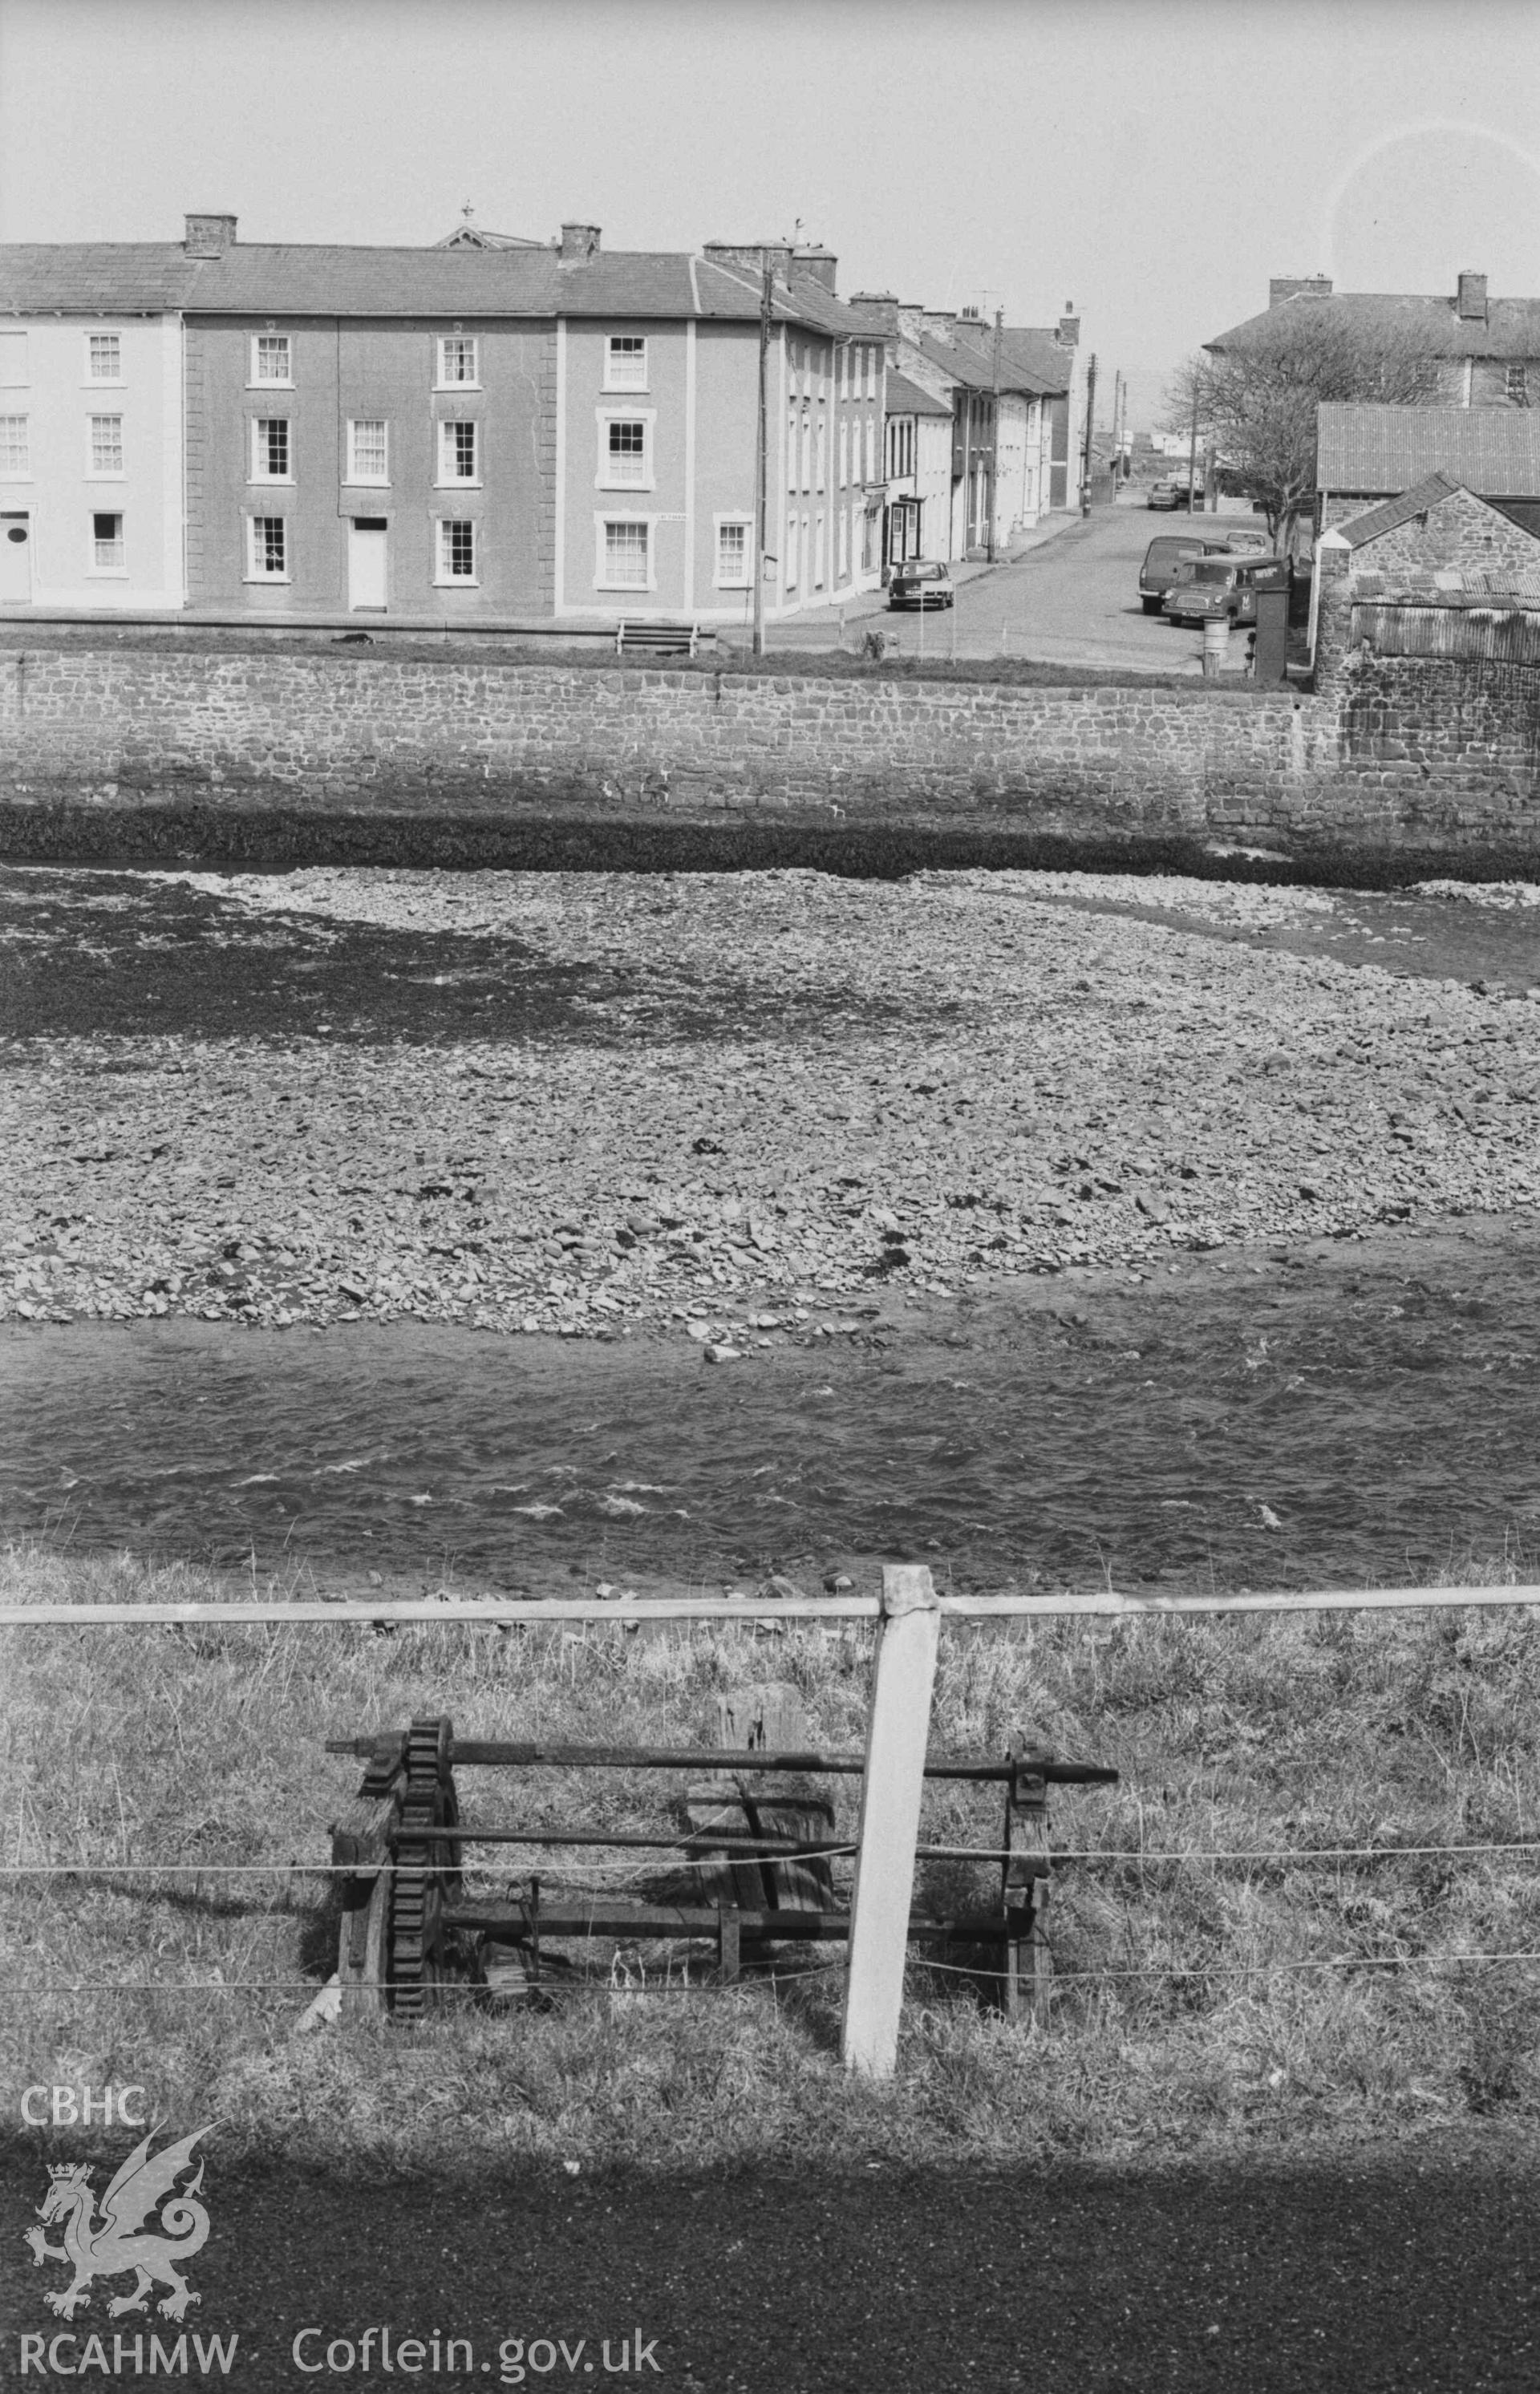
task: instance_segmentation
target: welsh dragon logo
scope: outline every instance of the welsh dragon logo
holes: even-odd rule
[[[136,2273],[133,2290],[108,2302],[108,2316],[148,2310],[148,2298],[156,2282],[169,2289],[157,2307],[163,2315],[178,2322],[201,2297],[189,2288],[178,2267],[202,2249],[211,2232],[208,2213],[200,2200],[204,2164],[179,2195],[173,2193],[179,2177],[191,2167],[192,2148],[211,2131],[212,2123],[151,2156],[150,2132],[123,2164],[102,2195],[99,2222],[88,2165],[52,2164],[49,2189],[37,2215],[43,2222],[64,2221],[62,2245],[48,2244],[42,2226],[24,2231],[36,2266],[52,2259],[71,2266],[73,2279],[62,2291],[46,2291],[44,2299],[57,2314],[68,2320],[89,2303],[91,2280]]]

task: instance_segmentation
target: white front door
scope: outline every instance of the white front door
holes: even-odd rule
[[[384,519],[354,519],[349,521],[349,602],[350,610],[384,611],[387,607],[387,559],[388,521]]]
[[[27,604],[32,596],[31,538],[32,531],[30,514],[23,512],[0,512],[0,604]]]

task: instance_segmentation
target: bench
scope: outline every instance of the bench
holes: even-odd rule
[[[697,625],[621,621],[616,632],[616,654],[623,657],[628,653],[661,655],[681,654],[694,657],[698,651],[700,634]]]

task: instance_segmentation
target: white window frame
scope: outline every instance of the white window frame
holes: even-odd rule
[[[799,567],[799,519],[796,509],[789,509],[786,516],[782,576],[783,589],[788,593],[797,588]]]
[[[849,480],[850,419],[842,414],[838,420],[837,448],[838,452],[838,486],[842,489],[848,487]]]
[[[441,391],[460,391],[481,388],[480,367],[481,336],[453,333],[435,336],[435,388]],[[452,345],[457,347],[469,347],[472,371],[469,376],[449,377],[447,374],[447,353]]]
[[[594,585],[596,589],[629,596],[657,590],[657,516],[652,513],[616,508],[595,512],[596,555]],[[623,524],[645,526],[647,575],[645,582],[616,582],[608,578],[607,536],[609,525]]]
[[[649,492],[655,488],[655,439],[656,411],[616,405],[597,409],[597,460],[595,488],[601,491]],[[642,475],[620,480],[612,475],[608,437],[612,424],[639,422],[643,427]]]
[[[296,450],[294,420],[290,417],[258,417],[254,415],[248,419],[250,428],[247,480],[249,484],[292,488],[296,481]],[[287,427],[286,450],[288,470],[283,474],[273,474],[264,469],[262,454],[266,445],[261,436],[262,427],[280,422]]]
[[[632,334],[612,334],[605,336],[604,379],[603,388],[606,392],[648,392],[650,388],[650,342],[647,336]],[[628,369],[639,364],[639,374],[630,373],[625,377],[618,374],[615,345],[622,340],[639,343],[639,360],[628,357],[624,361]]]
[[[813,487],[820,493],[825,491],[827,477],[827,416],[821,414],[817,420],[815,437],[816,445],[815,480]]]
[[[849,579],[849,509],[842,506],[837,512],[837,522],[836,580],[836,585]]]
[[[86,419],[86,479],[93,481],[116,481],[125,480],[124,429],[124,417],[121,412],[115,411],[109,414],[91,414]],[[117,467],[105,467],[98,464],[98,437],[97,428],[99,425],[116,425],[116,450],[119,460]]]
[[[875,401],[877,395],[877,362],[878,352],[875,346],[869,346],[866,350],[865,396],[868,401]]]
[[[350,488],[387,488],[390,487],[389,458],[389,419],[371,416],[366,418],[349,417],[347,421],[347,462],[346,485]],[[358,468],[357,436],[359,428],[364,425],[380,428],[384,462],[382,470],[377,473],[364,473]]]
[[[294,372],[294,337],[292,334],[264,331],[251,335],[248,363],[248,388],[261,390],[293,389],[295,386]],[[280,341],[284,344],[287,373],[281,376],[264,375],[259,372],[262,343]]]
[[[33,479],[30,437],[30,413],[7,413],[0,420],[7,425],[17,425],[20,426],[20,443],[24,462],[20,467],[0,464],[0,482],[7,483],[31,482]]]
[[[288,516],[253,509],[244,516],[246,547],[244,579],[248,584],[268,585],[289,585],[293,578],[292,520]],[[258,562],[259,541],[257,528],[259,523],[274,520],[283,524],[283,566],[282,572],[276,572],[263,569]]]
[[[816,590],[827,587],[827,510],[820,509],[815,512],[813,523],[812,588]]]
[[[89,535],[89,560],[86,570],[91,578],[127,578],[127,571],[124,511],[120,508],[91,510],[91,532]],[[100,544],[96,530],[97,522],[103,519],[112,521],[117,527],[114,544],[118,551],[117,562],[102,563],[97,554]]]
[[[436,422],[435,487],[441,490],[475,490],[482,487],[483,441],[484,421],[479,416],[441,416]],[[472,429],[475,472],[468,477],[450,473],[447,467],[455,444],[450,437],[454,429],[464,426]]]
[[[753,587],[755,546],[755,520],[752,514],[740,510],[714,514],[714,587],[724,590],[745,590]],[[723,574],[722,534],[729,528],[742,530],[744,533],[744,567],[741,574],[727,576]]]
[[[86,330],[83,335],[85,349],[83,383],[91,388],[122,388],[124,384],[122,351],[123,336],[121,331],[99,327]],[[116,371],[109,375],[98,375],[93,372],[92,340],[102,341],[110,340],[115,344]]]
[[[787,489],[790,493],[798,491],[799,439],[799,414],[794,403],[788,413],[787,441]]]
[[[9,381],[0,379],[0,390],[7,390],[30,388],[30,352],[27,328],[0,325],[0,359],[19,353],[22,370],[19,376]]]
[[[433,584],[435,587],[459,589],[480,587],[483,553],[480,519],[475,516],[465,517],[443,514],[434,516]],[[450,573],[446,569],[446,527],[455,524],[468,525],[471,535],[472,571],[469,575]]]

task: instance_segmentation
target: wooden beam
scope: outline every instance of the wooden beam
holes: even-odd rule
[[[893,2075],[896,2055],[932,1691],[939,1648],[940,1611],[929,1571],[925,1566],[888,1566],[884,1568],[883,1613],[877,1635],[854,1888],[842,2051],[847,2069],[878,2081]]]
[[[627,1603],[592,1599],[456,1599],[404,1603],[306,1599],[288,1602],[0,1603],[0,1626],[66,1625],[80,1628],[206,1624],[232,1628],[248,1625],[452,1624],[476,1621],[530,1627],[581,1621],[625,1626],[645,1622],[810,1620],[825,1623],[880,1618],[880,1598],[845,1596],[775,1599],[663,1598]],[[1131,1595],[1103,1589],[1039,1597],[952,1597],[937,1599],[941,1616],[960,1620],[1051,1619],[1074,1617],[1135,1618],[1206,1614],[1540,1606],[1540,1585],[1278,1591],[1231,1595]]]

